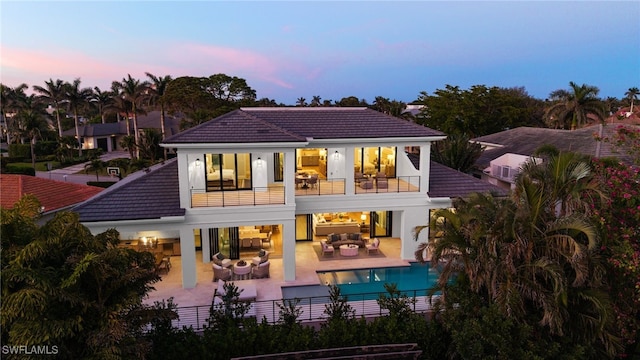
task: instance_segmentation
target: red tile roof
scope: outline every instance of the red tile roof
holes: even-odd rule
[[[0,174],[0,207],[10,209],[24,195],[31,194],[36,197],[44,208],[45,212],[49,212],[62,209],[84,201],[101,192],[103,188],[85,185],[57,181],[24,175],[4,174]]]

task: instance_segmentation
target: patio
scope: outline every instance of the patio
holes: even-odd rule
[[[380,249],[387,256],[383,258],[374,257],[368,258],[363,256],[347,259],[341,258],[339,254],[335,254],[335,259],[324,259],[320,262],[312,246],[319,240],[299,242],[296,245],[296,281],[284,281],[281,257],[270,257],[270,278],[260,279],[239,280],[243,283],[255,284],[257,288],[257,301],[280,300],[282,296],[281,287],[319,284],[319,279],[315,271],[324,271],[373,267],[404,266],[409,263],[399,258],[400,250],[400,238],[381,238]],[[191,289],[183,289],[181,283],[181,256],[175,256],[171,258],[172,269],[167,273],[161,273],[162,281],[155,284],[156,290],[149,293],[145,303],[150,304],[173,297],[174,303],[179,307],[210,305],[217,283],[212,282],[213,274],[211,263],[206,264],[201,262],[202,256],[198,251],[197,256],[198,261],[197,265],[198,279],[196,287]],[[365,249],[359,250],[366,253]]]

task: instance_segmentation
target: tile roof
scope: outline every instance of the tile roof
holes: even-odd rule
[[[124,183],[119,187],[104,193],[82,204],[76,206],[73,210],[79,213],[82,222],[158,219],[162,217],[173,216],[182,216],[186,211],[179,206],[179,190],[177,161],[173,160],[163,166],[129,183]],[[429,197],[463,197],[475,192],[495,192],[505,196],[507,191],[476,178],[449,168],[440,164],[431,162],[430,188]],[[415,155],[410,155],[414,164],[420,161],[415,159]]]
[[[79,127],[79,132],[81,137],[90,137],[116,135],[126,135],[127,133],[125,120],[116,123],[94,124],[89,124]],[[152,111],[147,114],[138,116],[138,128],[141,129],[152,128],[160,130],[160,111]],[[180,119],[169,115],[165,114],[165,131],[167,135],[172,135],[179,132],[179,127]],[[71,136],[75,136],[75,128],[71,128],[63,132],[63,135]],[[133,130],[133,121],[130,121],[130,126],[132,132]]]
[[[308,138],[319,139],[391,138],[418,137],[436,137],[445,136],[441,132],[366,108],[348,108],[344,107],[326,108],[306,108],[300,107],[278,108],[261,108],[242,108],[185,131],[167,139],[165,143],[171,144],[190,143],[246,143],[303,141]]]
[[[596,141],[594,135],[598,134],[599,125],[573,130],[566,130],[526,127],[520,127],[476,138],[471,141],[503,145],[498,148],[485,150],[476,162],[476,166],[481,169],[488,167],[491,161],[507,153],[511,153],[530,156],[542,145],[551,145],[562,151],[569,151],[576,152],[591,156],[596,156],[596,148],[600,143],[600,157],[617,157],[624,161],[629,161],[628,157],[623,154],[614,152],[610,143]],[[618,125],[610,125],[603,126],[603,136],[610,137],[614,134]]]
[[[473,193],[493,193],[499,196],[506,196],[509,191],[482,180],[435,162],[431,161],[430,174],[429,197],[448,197],[453,198],[462,197],[466,197]]]
[[[442,197],[456,198],[459,197],[466,197],[473,193],[494,193],[500,196],[506,196],[509,191],[472,176],[458,171],[433,161],[430,161],[429,196],[433,198]],[[408,153],[408,157],[416,168],[419,169],[419,155]]]
[[[86,202],[77,206],[73,210],[79,213],[81,222],[154,219],[173,216],[184,216],[185,210],[180,205],[177,160],[173,159],[162,166],[130,182],[124,182],[111,188]]]
[[[26,175],[4,174],[0,174],[0,188],[1,192],[0,201],[1,208],[11,208],[23,195],[30,194],[34,195],[45,209],[45,213],[63,209],[84,201],[98,194],[104,190],[103,188],[40,178]]]

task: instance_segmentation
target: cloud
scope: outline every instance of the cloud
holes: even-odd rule
[[[160,47],[161,52],[151,52],[146,48],[140,53],[130,52],[124,56],[120,53],[114,54],[115,58],[96,57],[83,52],[58,48],[55,53],[2,46],[0,48],[2,55],[0,60],[1,76],[0,80],[10,86],[16,86],[23,82],[29,85],[39,84],[51,78],[70,81],[78,77],[82,79],[83,85],[109,88],[112,81],[120,79],[131,73],[134,77],[146,78],[145,72],[162,75],[167,74],[174,76],[206,76],[219,73],[242,77],[248,80],[256,79],[284,88],[294,88],[293,84],[286,80],[280,75],[300,66],[293,66],[289,61],[270,57],[258,52],[231,48],[193,43],[182,43],[170,45],[164,44]],[[165,52],[165,56],[149,59],[148,54]]]
[[[268,82],[284,88],[293,88],[292,84],[284,80],[279,74],[286,72],[288,66],[274,58],[265,55],[258,52],[219,46],[194,43],[184,43],[173,46],[170,52],[169,57],[175,62],[182,62],[182,59],[188,59],[189,63],[189,69],[196,71],[201,75],[210,75],[216,73],[225,73],[229,75],[244,74],[240,77],[249,78],[253,78]]]

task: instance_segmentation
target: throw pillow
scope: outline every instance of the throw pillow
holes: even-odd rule
[[[341,234],[340,235],[340,239],[341,241],[348,240],[347,234],[345,233]]]
[[[259,257],[262,257],[266,255],[266,254],[265,250],[260,250],[258,254]]]
[[[224,260],[225,258],[225,257],[222,253],[218,253],[216,256],[218,260]]]

